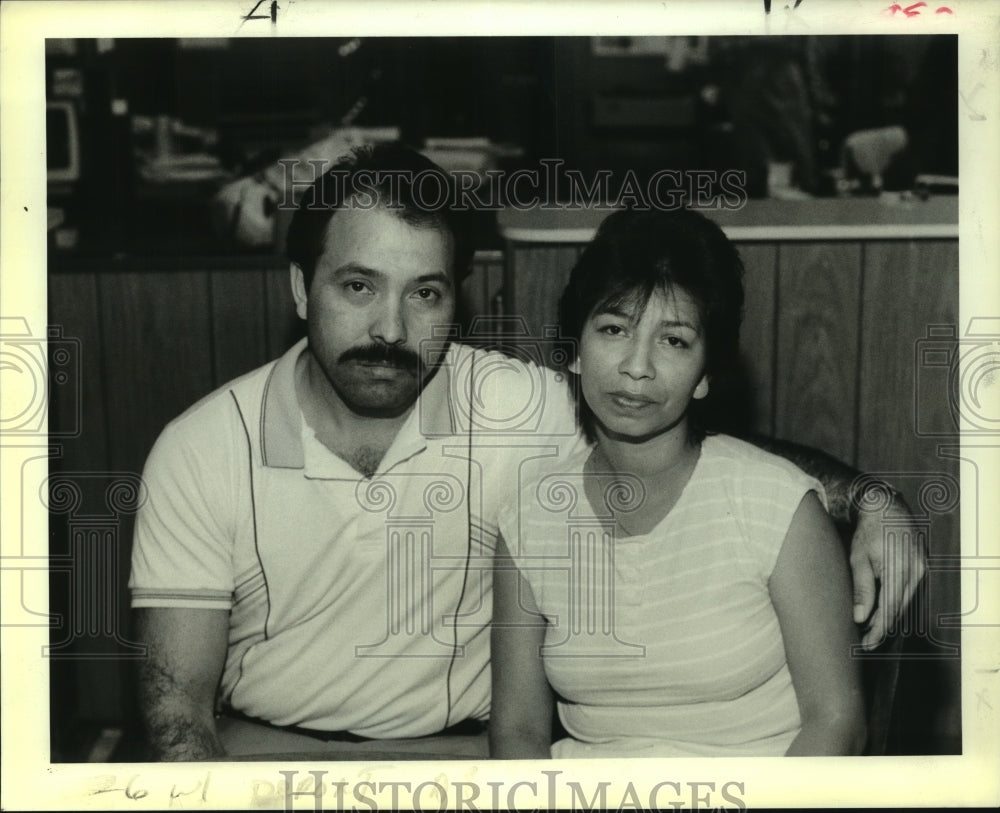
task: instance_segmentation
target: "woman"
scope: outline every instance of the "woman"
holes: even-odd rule
[[[859,671],[849,652],[856,641],[851,619],[849,577],[839,540],[824,511],[822,487],[789,463],[729,436],[710,433],[711,391],[738,356],[738,335],[743,296],[739,255],[717,226],[692,211],[618,212],[608,217],[574,269],[559,306],[564,334],[578,341],[570,371],[579,376],[581,419],[592,446],[530,475],[520,504],[503,512],[494,588],[492,756],[504,758],[646,756],[859,754],[866,736]],[[552,707],[555,700],[567,737],[552,745]]]

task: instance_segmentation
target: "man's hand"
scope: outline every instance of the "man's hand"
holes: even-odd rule
[[[854,622],[867,625],[861,644],[866,649],[874,649],[886,639],[890,627],[909,603],[926,571],[927,552],[925,539],[917,531],[911,514],[903,498],[883,483],[869,479],[858,488],[854,504],[857,511],[855,530],[851,542],[850,558],[854,587]],[[878,592],[876,604],[876,585],[878,581]]]

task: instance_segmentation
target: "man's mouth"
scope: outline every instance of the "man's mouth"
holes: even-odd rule
[[[419,367],[419,360],[417,355],[408,349],[394,346],[378,345],[371,345],[352,348],[341,355],[339,361],[343,363],[352,362],[361,367],[372,370],[398,371],[415,374]]]
[[[394,381],[416,376],[416,370],[408,366],[386,361],[369,361],[357,360],[352,362],[361,370],[362,374],[374,380]]]

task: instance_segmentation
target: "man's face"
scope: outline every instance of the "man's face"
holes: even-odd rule
[[[413,404],[429,372],[440,356],[420,358],[422,340],[431,339],[433,326],[452,322],[456,303],[452,267],[453,241],[447,233],[431,226],[413,226],[382,207],[370,209],[346,208],[335,213],[328,226],[323,252],[318,260],[309,292],[296,291],[298,316],[306,319],[310,351],[341,401],[355,413],[377,416],[398,416]]]

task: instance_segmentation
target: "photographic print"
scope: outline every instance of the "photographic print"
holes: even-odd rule
[[[996,111],[998,17],[986,4],[668,3],[612,12],[605,4],[389,4],[370,14],[336,3],[297,1],[190,5],[15,3],[3,8],[3,306],[4,806],[11,809],[160,807],[298,809],[720,808],[995,801],[997,595],[991,488],[996,483],[997,371]]]

